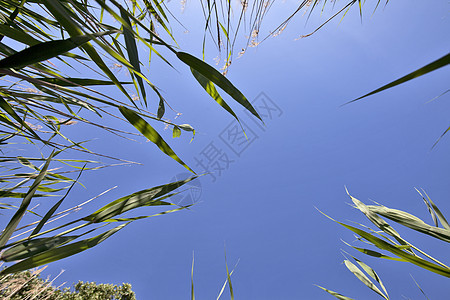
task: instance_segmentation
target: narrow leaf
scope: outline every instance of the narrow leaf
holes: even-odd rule
[[[33,196],[41,182],[44,178],[46,174],[49,165],[55,152],[52,152],[49,156],[44,166],[39,174],[36,178],[23,200],[19,208],[13,216],[4,230],[0,237],[0,247],[3,247],[7,242],[17,227],[23,216],[27,210]]]
[[[416,231],[426,234],[444,241],[450,243],[450,230],[429,225],[419,218],[413,215],[403,211],[382,206],[367,205],[367,207],[374,213],[382,216]]]
[[[99,36],[100,36],[112,33],[112,31],[107,31],[88,35],[84,35],[72,37],[64,40],[58,40],[40,43],[25,49],[7,57],[1,60],[0,61],[0,68],[11,68],[18,69],[55,57],[71,50]]]
[[[215,87],[212,81],[211,81],[202,75],[197,71],[191,67],[191,71],[193,75],[200,84],[211,97],[221,106],[235,118],[239,121],[238,118],[234,112],[222,98]]]
[[[101,80],[85,78],[73,78],[69,77],[62,79],[55,77],[51,78],[44,77],[40,78],[34,78],[37,80],[62,86],[87,86],[108,85],[115,85],[114,82],[105,80]],[[119,82],[122,84],[132,84],[132,82]]]
[[[121,8],[121,16],[123,20],[127,23],[128,27],[124,27],[123,30],[126,48],[128,54],[129,60],[134,69],[140,73],[141,73],[140,67],[140,63],[136,41],[135,37],[133,33],[129,28],[131,28],[132,28],[131,22],[125,9]],[[137,76],[136,78],[138,82],[145,104],[147,104],[146,94],[144,85],[141,77]]]
[[[244,95],[224,76],[218,71],[214,68],[207,64],[201,60],[187,53],[181,52],[177,52],[176,54],[179,59],[183,62],[206,78],[211,81],[218,86],[227,93],[240,104],[244,107],[255,116],[262,121],[262,119],[254,108]]]
[[[450,53],[437,60],[411,73],[396,80],[377,89],[371,92],[360,97],[350,101],[344,104],[351,103],[366,97],[377,93],[382,91],[404,83],[410,80],[421,76],[433,71],[450,64]]]
[[[423,192],[427,198],[425,201],[425,197],[416,189],[422,197],[423,197],[424,201],[429,202],[435,213],[440,222],[445,229],[450,230],[450,226],[448,222],[442,213],[439,209],[434,203],[424,190],[422,189]]]
[[[161,96],[160,98],[159,105],[158,104],[157,118],[160,119],[164,116],[165,111],[164,100]]]
[[[383,289],[385,297],[387,300],[389,297],[387,291],[384,285],[376,271],[366,264],[355,257],[352,256],[355,260],[363,269],[366,273],[379,283],[380,287]]]
[[[325,291],[331,295],[337,298],[337,299],[344,300],[353,300],[355,299],[345,296],[344,296],[338,293],[325,288],[317,285],[316,286]]]
[[[41,140],[40,138],[31,128],[22,118],[20,118],[14,110],[14,109],[4,98],[0,96],[0,107],[11,116],[15,120],[24,127],[32,134],[38,139]]]
[[[191,274],[191,300],[195,300],[194,285],[194,252],[193,255],[192,261]]]
[[[381,296],[386,299],[388,299],[368,277],[357,267],[350,261],[349,260],[345,260],[344,262],[347,268],[364,284],[369,288]]]
[[[182,165],[188,170],[195,174],[195,172],[181,160],[153,127],[137,114],[133,111],[125,107],[121,106],[120,105],[119,109],[123,116],[140,132],[147,138],[152,142],[163,152],[175,160]]]
[[[430,271],[446,277],[450,277],[450,268],[446,268],[423,259],[417,256],[408,253],[399,249],[393,245],[377,237],[362,230],[335,220],[322,212],[321,213],[325,216],[335,222],[352,231],[371,243],[380,249],[388,251],[408,262]]]
[[[110,203],[83,219],[92,222],[102,222],[106,220],[117,216],[125,212],[139,207],[153,205],[170,205],[170,203],[159,201],[161,197],[167,194],[197,177],[193,176],[184,180],[182,180],[136,192],[118,199]]]
[[[87,239],[67,245],[60,247],[54,248],[31,257],[21,261],[1,271],[0,275],[15,273],[33,268],[53,262],[76,254],[86,250],[95,246],[99,244],[124,227],[130,223],[126,223],[111,229],[106,232],[99,235],[95,237]]]
[[[65,199],[70,192],[73,187],[76,183],[81,175],[82,171],[83,171],[85,166],[84,166],[82,170],[80,171],[78,176],[77,178],[71,185],[64,196],[54,205],[52,206],[50,210],[48,210],[44,217],[41,220],[33,231],[30,236],[32,236],[38,233],[46,223],[53,215]]]
[[[41,238],[30,240],[25,241],[10,248],[5,251],[1,256],[1,260],[8,262],[12,261],[21,260],[27,258],[56,247],[60,245],[72,241],[79,236],[65,236],[67,237],[59,236],[60,237],[54,236],[56,237]]]

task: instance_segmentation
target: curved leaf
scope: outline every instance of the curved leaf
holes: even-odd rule
[[[222,89],[227,93],[240,104],[244,107],[255,116],[262,121],[262,119],[254,108],[244,95],[224,76],[217,70],[201,60],[187,53],[183,52],[177,52],[176,54],[179,59],[186,64],[206,78],[211,81]]]
[[[58,40],[40,43],[32,46],[0,60],[0,67],[5,69],[10,68],[18,69],[55,57],[71,50],[86,43],[87,42],[99,36],[113,33],[115,31],[106,31],[104,32],[97,33],[90,35],[84,35],[76,36],[63,40]]]
[[[421,76],[433,71],[450,64],[450,53],[433,62],[411,73],[396,80],[377,89],[360,97],[350,101],[344,104],[348,104],[377,93],[382,91],[404,83],[410,80]]]
[[[152,142],[163,152],[167,155],[171,157],[190,171],[195,174],[195,172],[181,160],[153,127],[137,114],[134,111],[120,105],[119,109],[123,116],[140,132],[147,138]]]

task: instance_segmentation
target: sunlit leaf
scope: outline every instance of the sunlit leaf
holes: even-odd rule
[[[54,236],[56,237],[40,238],[26,241],[10,248],[3,252],[0,259],[6,262],[14,261],[23,259],[27,258],[56,247],[60,245],[74,240],[78,236]]]
[[[224,76],[214,68],[207,64],[201,60],[187,53],[181,52],[177,52],[177,57],[183,62],[196,71],[204,77],[209,80],[215,84],[227,93],[240,104],[244,107],[255,116],[262,121],[262,119],[254,108],[244,95]]]
[[[181,135],[181,131],[179,127],[178,126],[174,126],[173,131],[173,138],[176,138],[180,136]]]
[[[125,107],[121,106],[119,109],[123,116],[140,132],[147,138],[152,142],[163,152],[167,155],[171,157],[190,171],[195,174],[195,172],[182,161],[162,138],[156,130],[142,118],[137,114],[133,111]]]
[[[91,238],[63,246],[51,249],[21,261],[1,271],[0,275],[15,273],[33,268],[53,262],[76,254],[96,246],[124,227],[130,223],[126,223],[111,229],[106,232]]]
[[[427,65],[396,80],[377,89],[360,97],[350,101],[345,104],[354,102],[366,97],[372,95],[401,84],[413,79],[421,76],[450,64],[450,54],[447,54],[439,59]]]
[[[331,295],[337,298],[337,299],[344,300],[353,300],[355,299],[345,296],[344,296],[338,293],[325,288],[317,285],[316,286],[325,291]]]
[[[41,182],[44,178],[46,174],[49,165],[55,152],[52,152],[49,156],[46,162],[38,176],[36,178],[23,200],[19,208],[13,216],[2,233],[0,237],[0,247],[4,246],[8,241],[14,231],[17,227],[23,216],[27,210],[33,196]]]
[[[196,178],[195,176],[183,180],[159,186],[137,192],[118,199],[110,203],[83,219],[92,222],[101,222],[113,218],[133,209],[144,206],[172,205],[169,203],[160,201],[159,198],[167,194],[188,182]]]
[[[86,43],[96,37],[112,33],[112,31],[105,32],[97,33],[90,35],[85,35],[77,36],[64,40],[58,40],[40,43],[18,52],[1,60],[0,61],[0,68],[10,68],[19,69],[36,63],[45,60],[55,57],[69,51]]]

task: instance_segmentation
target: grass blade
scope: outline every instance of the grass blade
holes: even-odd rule
[[[395,246],[362,230],[346,224],[335,220],[324,213],[319,211],[324,215],[333,221],[352,231],[371,243],[380,249],[388,251],[397,256],[401,258],[405,261],[416,265],[420,267],[443,276],[450,278],[450,268],[446,268],[423,259],[414,255],[409,254]]]
[[[65,199],[70,192],[74,185],[77,183],[80,176],[83,171],[85,166],[84,166],[82,170],[80,172],[77,178],[71,185],[68,189],[65,195],[54,205],[51,208],[45,215],[33,231],[30,236],[32,236],[38,233],[46,223],[53,215]]]
[[[364,284],[369,288],[384,298],[388,300],[388,299],[378,288],[360,269],[349,260],[344,260],[344,263],[349,270]]]
[[[120,105],[119,109],[123,116],[140,132],[147,138],[157,146],[161,151],[175,160],[191,172],[195,174],[195,172],[181,160],[153,127],[137,114],[134,111]]]
[[[423,192],[427,198],[425,200],[425,197],[416,189],[422,197],[427,204],[428,207],[428,203],[430,204],[435,214],[444,228],[448,230],[450,230],[450,226],[448,222],[437,206],[434,203],[424,190],[422,189]]]
[[[233,300],[234,300],[234,295],[232,285],[231,279],[231,275],[228,268],[226,256],[226,249],[225,251],[225,261],[226,265],[227,279],[229,287],[230,293],[230,299]]]
[[[450,53],[433,62],[411,73],[396,80],[377,89],[360,97],[350,101],[344,104],[345,105],[357,101],[361,99],[380,92],[393,87],[404,83],[408,81],[426,74],[433,71],[450,64]]]
[[[4,98],[0,96],[0,107],[12,117],[20,124],[24,127],[39,140],[41,140],[40,138],[31,128],[22,118],[20,118],[14,110],[14,109]],[[13,124],[14,127],[18,127],[16,126]],[[8,124],[10,123],[9,121]]]
[[[106,205],[90,215],[84,218],[84,220],[92,222],[102,222],[119,215],[125,212],[141,206],[158,205],[170,205],[170,203],[158,201],[158,198],[167,194],[197,177],[193,176],[184,180],[178,181],[144,190],[134,193],[118,199]]]
[[[195,300],[194,285],[194,251],[193,254],[192,262],[191,273],[191,300]]]
[[[79,236],[65,236],[67,237],[59,236],[54,237],[40,238],[31,240],[27,240],[8,249],[1,255],[1,260],[8,262],[17,260],[21,260],[27,258],[56,247],[60,245],[72,241]]]
[[[237,116],[234,112],[222,98],[215,87],[213,82],[208,79],[201,74],[197,71],[195,69],[191,68],[192,73],[195,78],[210,96],[221,106],[237,120],[239,121]]]
[[[177,52],[176,54],[179,59],[190,67],[215,84],[227,93],[240,104],[260,120],[263,121],[257,112],[251,104],[246,98],[229,80],[218,71],[214,68],[207,64],[201,60],[187,53],[183,52]]]
[[[99,244],[124,227],[130,223],[125,223],[109,230],[97,236],[67,245],[60,247],[54,248],[31,257],[21,261],[1,271],[0,275],[4,275],[12,273],[15,273],[29,269],[43,265],[71,256],[86,250],[95,246]]]
[[[40,43],[25,49],[7,57],[1,60],[0,61],[0,68],[6,69],[11,68],[18,69],[55,57],[71,50],[86,43],[91,40],[99,36],[113,33],[115,31],[106,31],[104,32],[97,33],[90,35],[84,35],[76,36],[63,40],[58,40]]]
[[[375,213],[407,227],[414,230],[434,237],[447,242],[450,243],[450,230],[442,228],[432,226],[426,223],[419,218],[413,215],[403,211],[382,206],[368,205],[369,210]]]
[[[337,298],[337,299],[344,300],[353,300],[355,299],[345,296],[344,296],[338,293],[325,288],[318,285],[316,285],[316,286],[325,291],[331,295]]]
[[[55,77],[51,78],[44,77],[40,78],[34,78],[37,80],[62,86],[87,86],[108,85],[116,85],[111,81],[101,80],[85,78],[77,78],[65,77],[64,79],[60,79]],[[132,84],[132,82],[121,82],[121,84]]]
[[[386,300],[387,299],[389,298],[388,293],[383,283],[377,273],[373,269],[363,262],[356,258],[352,256],[355,261],[361,266],[366,273],[379,283],[380,287],[383,289]]]
[[[19,208],[13,216],[1,235],[0,238],[0,247],[3,247],[7,242],[18,225],[23,216],[27,210],[33,196],[41,182],[46,175],[47,170],[50,163],[55,152],[52,152],[48,158],[40,173],[36,178],[23,200]]]
[[[135,37],[132,31],[124,26],[123,31],[125,41],[126,49],[128,53],[129,60],[131,64],[137,72],[141,73],[139,56]],[[145,105],[147,105],[146,93],[142,78],[136,75],[136,80],[137,80],[140,88]],[[121,8],[121,16],[128,25],[129,28],[132,28],[131,22],[125,9]]]
[[[417,282],[411,274],[410,273],[411,278],[412,278],[416,285],[427,300],[429,300],[429,299],[425,293]]]

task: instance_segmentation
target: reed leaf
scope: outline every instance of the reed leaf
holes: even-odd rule
[[[389,298],[381,292],[375,284],[357,267],[350,261],[348,260],[344,260],[344,263],[349,270],[364,284],[369,288],[384,298],[388,300]]]
[[[421,76],[450,64],[450,53],[446,55],[421,68],[418,69],[398,79],[379,88],[360,97],[350,101],[344,104],[348,104],[359,100],[369,96],[380,92],[393,87],[404,83],[408,81]]]
[[[52,152],[49,156],[45,164],[24,198],[19,208],[13,216],[2,233],[0,237],[0,247],[3,247],[7,242],[18,225],[23,216],[26,212],[29,205],[39,185],[46,175],[47,170],[50,163],[55,152]]]
[[[176,54],[178,58],[192,69],[194,70],[210,81],[212,82],[223,90],[256,117],[263,122],[262,119],[254,108],[244,95],[224,76],[214,68],[207,64],[201,60],[187,53],[183,52],[177,52]]]
[[[21,261],[1,271],[0,275],[15,273],[33,268],[53,262],[76,254],[96,246],[124,227],[130,223],[126,223],[120,225],[94,237],[70,244],[48,250]]]
[[[122,114],[130,123],[132,125],[148,139],[156,145],[161,151],[167,155],[172,158],[186,168],[186,169],[195,174],[195,172],[180,159],[170,147],[163,139],[156,130],[135,112],[125,107],[121,106],[120,105],[119,109]]]
[[[337,299],[344,300],[354,300],[354,299],[343,295],[331,290],[330,290],[318,285],[316,285],[316,286],[325,291],[331,295],[337,298]]]
[[[0,69],[5,69],[12,68],[16,70],[60,55],[73,49],[80,46],[97,37],[113,33],[113,31],[108,31],[87,35],[76,36],[63,40],[58,40],[40,43],[18,52],[1,60],[0,61]]]

